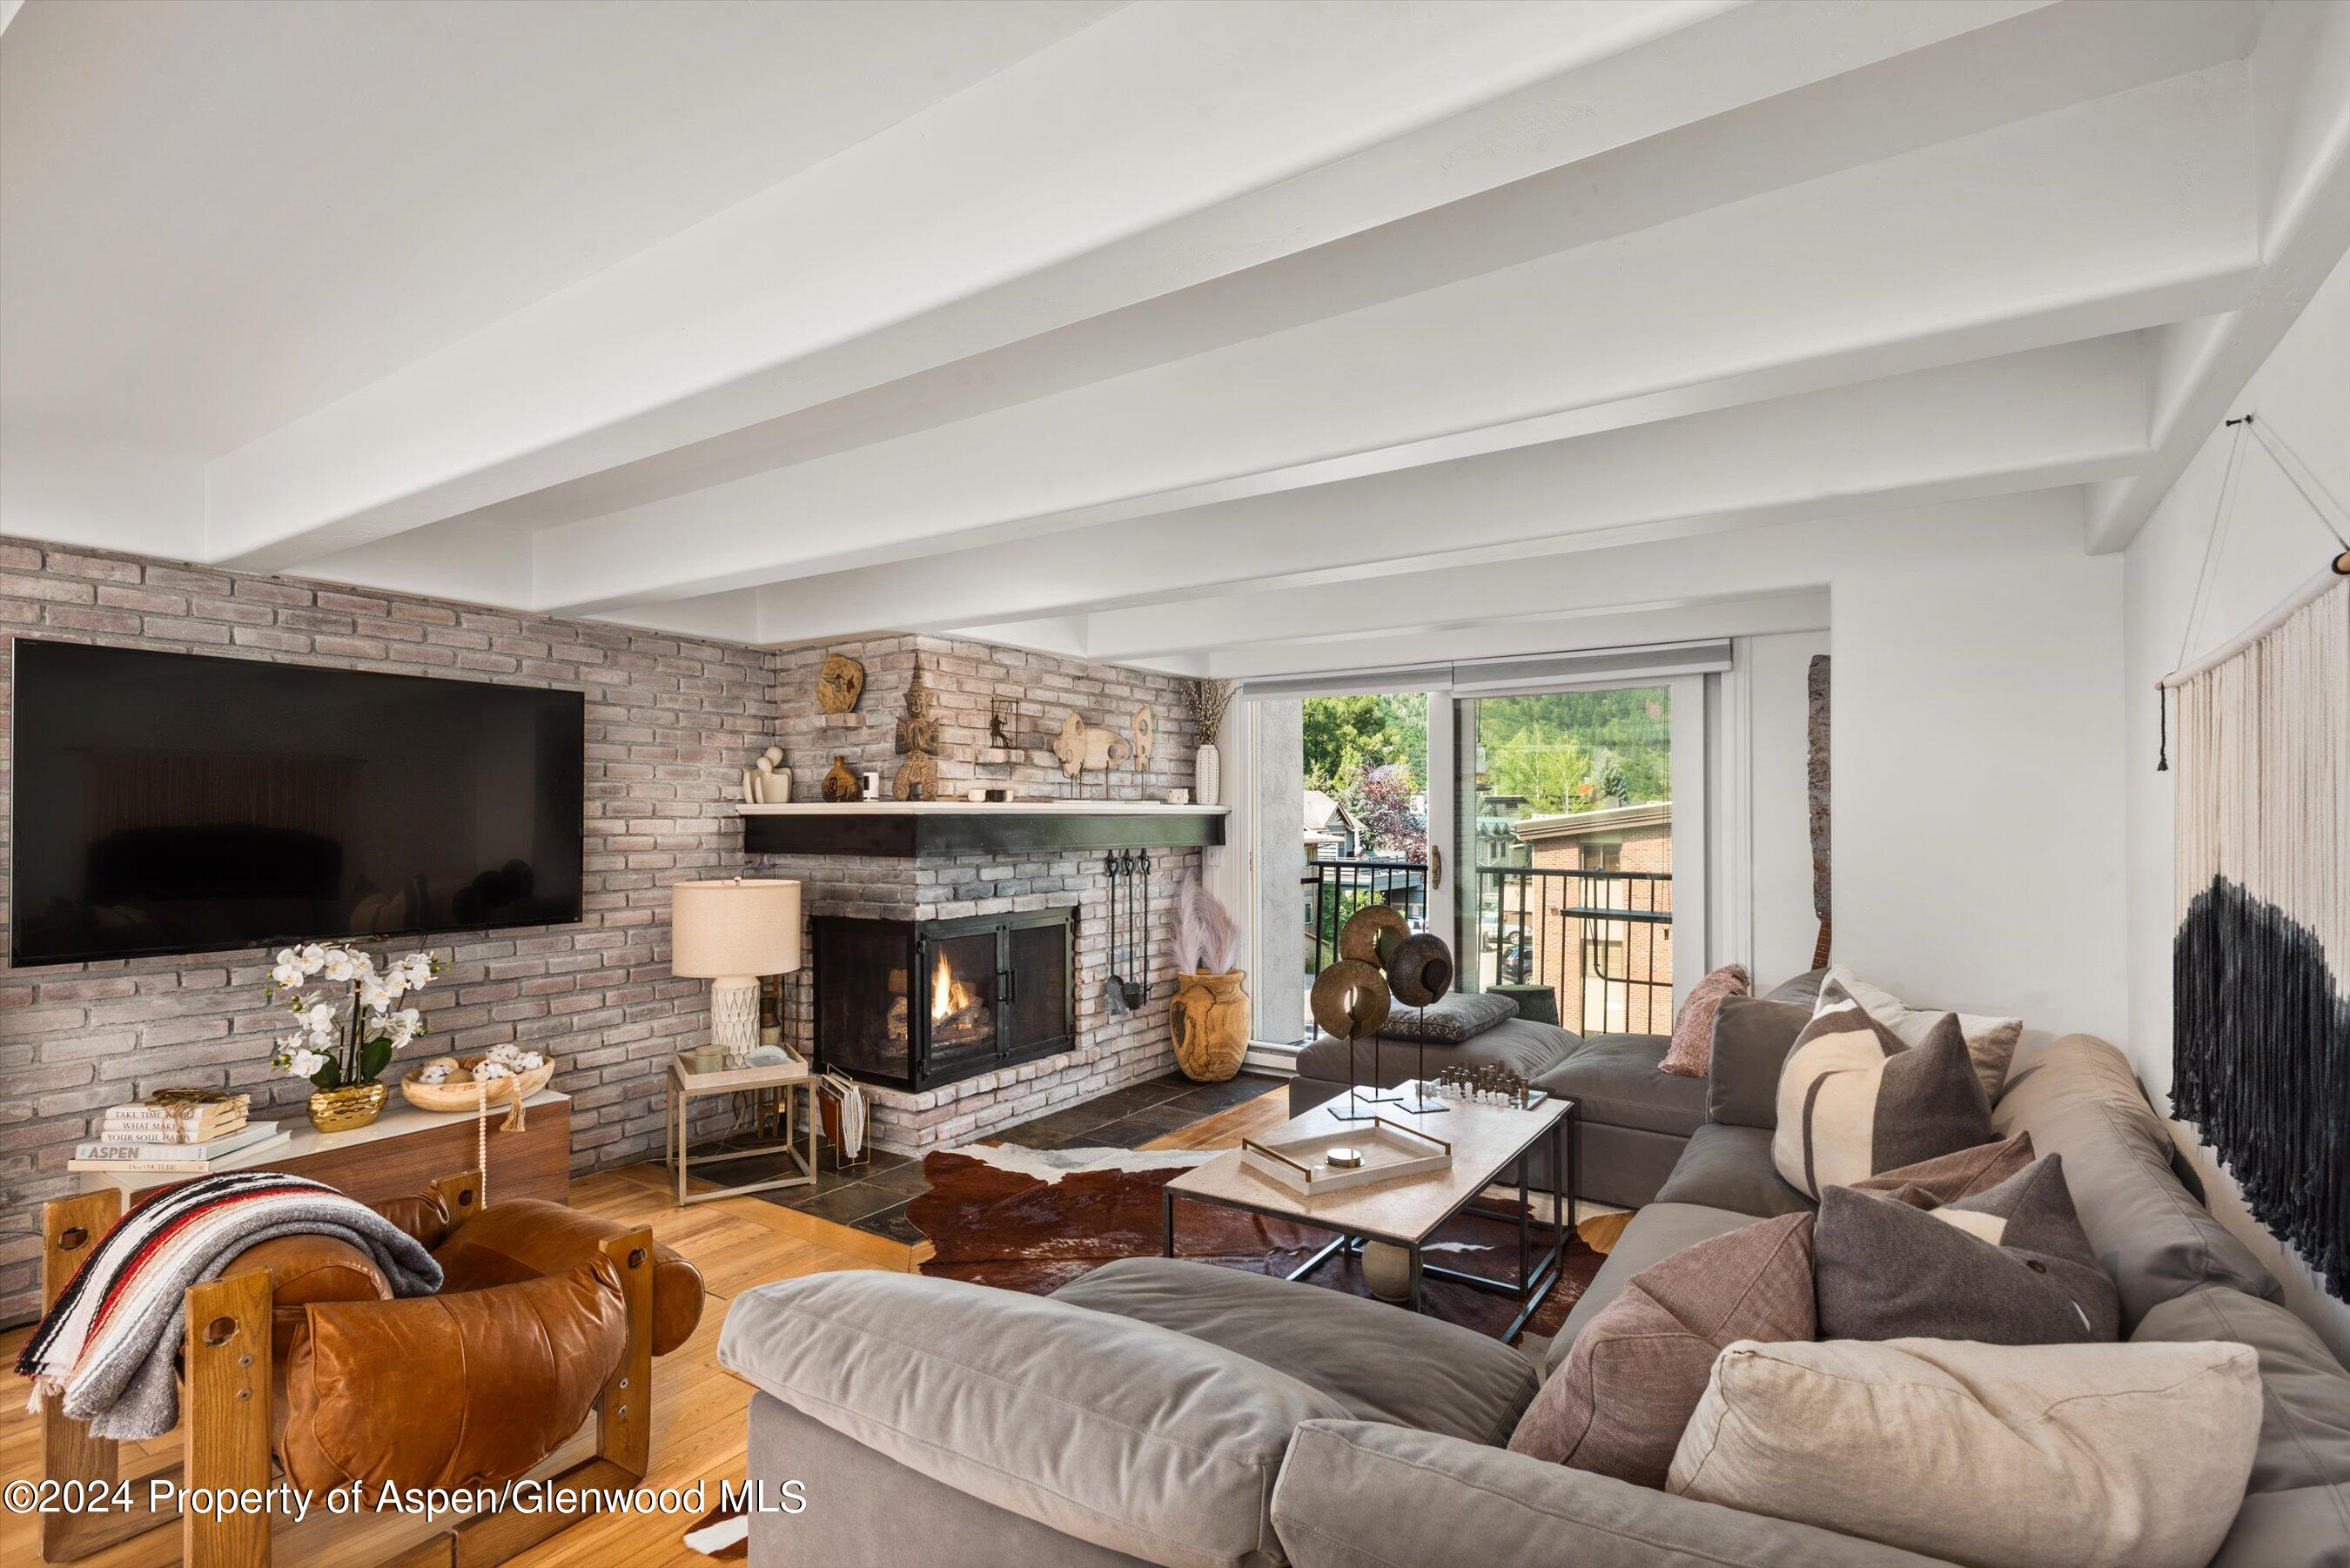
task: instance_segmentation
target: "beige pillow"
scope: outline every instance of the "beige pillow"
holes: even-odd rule
[[[1762,1220],[1690,1245],[1632,1276],[1617,1297],[1592,1317],[1524,1413],[1507,1446],[1513,1451],[1653,1488],[1662,1485],[1687,1421],[1705,1389],[1713,1362],[1722,1346],[1742,1339],[1808,1339],[1814,1331],[1810,1213]]]
[[[1731,963],[1709,972],[1693,988],[1675,1021],[1667,1052],[1659,1064],[1659,1070],[1675,1075],[1701,1078],[1709,1076],[1714,1025],[1722,1002],[1729,997],[1750,994],[1751,979],[1744,966]]]
[[[1911,1008],[1890,992],[1858,979],[1841,965],[1834,965],[1823,976],[1816,1007],[1828,1004],[1832,995],[1856,1001],[1874,1017],[1911,1045],[1921,1044],[1943,1013]],[[2002,1089],[2022,1034],[2022,1019],[1954,1013],[1975,1071],[1988,1100],[1995,1104]]]
[[[1776,1091],[1776,1121],[1771,1148],[1773,1164],[1786,1181],[1814,1199],[1829,1185],[1846,1185],[1991,1141],[1991,1117],[1953,1015],[1944,1014],[1924,1042],[1914,1046],[1902,1040],[1851,999],[1816,1012],[1783,1064]]]
[[[1952,1340],[1731,1345],[1722,1354],[1669,1469],[1669,1490],[1690,1497],[1825,1528],[1981,1568],[2202,1568],[2220,1544],[2242,1501],[2262,1417],[2255,1353],[2242,1345],[2214,1343],[2002,1346]]]

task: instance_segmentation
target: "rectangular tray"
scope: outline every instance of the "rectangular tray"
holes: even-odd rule
[[[1246,1168],[1293,1191],[1311,1196],[1444,1169],[1453,1163],[1450,1142],[1382,1118],[1336,1128],[1242,1141],[1242,1160]],[[1335,1168],[1326,1164],[1326,1152],[1335,1147],[1350,1147],[1361,1150],[1366,1163],[1358,1168]]]

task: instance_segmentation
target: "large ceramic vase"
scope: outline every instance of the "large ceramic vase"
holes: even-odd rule
[[[1221,757],[1219,748],[1212,742],[1203,742],[1196,749],[1195,766],[1194,803],[1201,805],[1221,805]]]
[[[1243,970],[1219,974],[1179,973],[1170,1004],[1170,1024],[1178,1065],[1188,1077],[1199,1082],[1222,1082],[1237,1075],[1246,1053],[1249,1037],[1250,1008]]]
[[[370,1082],[314,1092],[308,1099],[308,1114],[315,1128],[321,1133],[345,1132],[365,1127],[379,1117],[388,1099],[388,1087],[380,1082]]]

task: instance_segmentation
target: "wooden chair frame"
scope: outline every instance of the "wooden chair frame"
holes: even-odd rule
[[[172,1522],[181,1523],[184,1568],[265,1568],[272,1563],[271,1524],[266,1513],[207,1515],[152,1508],[148,1483],[178,1472],[185,1490],[266,1489],[272,1485],[272,1293],[266,1271],[256,1270],[195,1285],[186,1292],[181,1463],[141,1479],[127,1509],[99,1512],[47,1512],[41,1520],[41,1556],[46,1563],[71,1563]],[[620,1278],[627,1331],[619,1366],[596,1399],[594,1453],[555,1477],[551,1484],[588,1494],[634,1488],[649,1471],[651,1423],[652,1236],[640,1227],[601,1244]],[[489,1568],[581,1521],[591,1510],[477,1513],[386,1558],[386,1568]],[[45,1309],[62,1293],[86,1253],[120,1218],[121,1194],[111,1188],[44,1205],[42,1276]],[[110,1489],[121,1479],[119,1443],[90,1435],[86,1423],[65,1416],[53,1395],[41,1404],[42,1478]],[[480,1199],[480,1173],[469,1172],[432,1182],[454,1216],[470,1217]]]

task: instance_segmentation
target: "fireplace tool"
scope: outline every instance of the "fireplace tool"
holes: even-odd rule
[[[1126,1012],[1137,1011],[1148,998],[1149,965],[1149,899],[1151,862],[1148,850],[1114,851],[1106,861],[1110,888],[1110,984],[1113,995]]]

